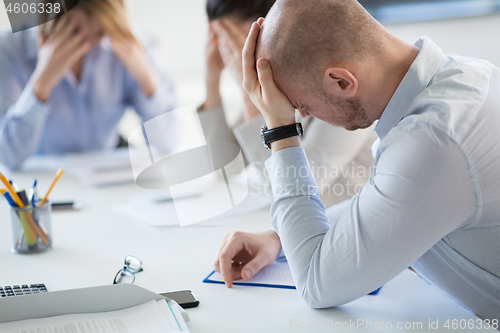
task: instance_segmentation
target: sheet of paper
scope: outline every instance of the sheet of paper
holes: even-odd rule
[[[130,196],[125,203],[114,206],[113,209],[118,212],[122,213],[150,226],[179,226],[180,224],[173,201],[168,199],[172,198],[167,190],[147,190],[151,193]],[[198,210],[193,210],[193,214],[198,214],[203,211],[205,207],[209,207],[220,204],[218,192],[223,191],[227,191],[226,183],[220,182],[214,186],[199,190],[186,191],[182,197],[175,198],[185,204]],[[218,219],[244,215],[263,209],[270,206],[272,202],[272,198],[266,196],[249,194],[242,202],[224,213],[214,217]]]
[[[127,201],[129,203],[137,203],[142,204],[153,203],[157,203],[159,204],[167,202],[171,202],[173,199],[172,195],[168,189],[147,189],[139,194],[135,194],[128,196]],[[190,188],[183,192],[178,194],[177,198],[182,199],[200,196],[203,192],[203,189]]]
[[[172,315],[172,311],[167,305],[167,308],[161,306],[154,300],[131,308],[123,310],[99,313],[83,314],[76,314],[34,319],[5,323],[0,323],[0,332],[7,333],[35,332],[60,333],[141,333],[145,332],[152,333],[179,332],[189,332],[186,325],[182,331],[179,324],[183,322],[182,315],[179,319]],[[171,314],[165,313],[169,309]]]
[[[30,157],[22,164],[21,169],[25,171],[44,171],[46,170],[55,171],[59,168],[64,168],[66,173],[70,174],[76,177],[82,185],[95,187],[134,182],[134,178],[130,161],[129,148],[120,148],[118,149],[101,151],[97,152],[74,153],[63,155],[35,155]],[[136,150],[139,158],[146,153],[141,150]],[[149,154],[142,157],[149,159]]]
[[[67,172],[76,176],[82,184],[89,186],[103,186],[124,183],[132,183],[134,180],[132,169],[130,162],[129,148],[121,148],[110,151],[94,152],[79,154],[69,154],[64,157]],[[144,156],[148,158],[149,156]]]
[[[295,288],[295,286],[289,266],[286,260],[277,260],[272,264],[264,268],[253,277],[251,279],[247,280],[240,279],[235,281],[234,284],[253,285],[271,286],[282,287],[291,287]],[[206,280],[214,282],[219,282],[223,283],[222,275],[216,272],[210,276]]]
[[[189,332],[189,328],[187,326],[186,322],[189,322],[189,316],[185,310],[179,305],[175,301],[171,300],[168,302],[163,301],[165,300],[161,300],[156,302],[157,303],[169,323],[174,323],[177,328],[183,332]]]
[[[33,155],[27,158],[20,166],[20,170],[25,171],[35,172],[44,171],[51,171],[55,172],[58,168],[67,166],[63,155],[52,155],[48,154],[46,155]]]
[[[140,203],[127,201],[126,203],[116,205],[112,208],[117,212],[133,218],[138,221],[152,227],[157,226],[179,226],[179,222],[176,213],[175,208],[172,201],[168,201],[159,203],[153,201]]]

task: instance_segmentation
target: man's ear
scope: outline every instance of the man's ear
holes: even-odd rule
[[[346,98],[355,96],[357,92],[358,88],[358,81],[354,75],[349,71],[345,69],[336,67],[326,69],[324,75],[325,89],[334,95],[340,97]]]

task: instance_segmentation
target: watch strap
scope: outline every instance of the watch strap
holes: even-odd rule
[[[271,149],[270,144],[273,142],[288,138],[295,136],[303,136],[303,128],[301,123],[296,123],[289,125],[283,126],[271,129],[267,129],[267,126],[264,126],[261,130],[261,138],[263,143],[266,148]]]

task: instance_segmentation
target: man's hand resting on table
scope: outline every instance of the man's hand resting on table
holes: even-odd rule
[[[221,274],[228,288],[232,287],[233,281],[242,278],[247,281],[264,267],[269,265],[275,261],[281,250],[281,243],[277,234],[273,231],[256,234],[240,232],[237,231],[226,235],[223,240],[215,262],[215,270]]]

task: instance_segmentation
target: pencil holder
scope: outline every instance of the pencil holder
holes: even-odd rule
[[[50,250],[52,246],[51,213],[51,206],[50,202],[46,202],[42,207],[29,207],[23,208],[15,207],[11,207],[12,242],[12,251],[17,253],[24,254],[38,253]]]

